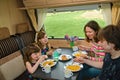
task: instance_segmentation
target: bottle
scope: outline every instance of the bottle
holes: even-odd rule
[[[56,50],[53,54],[53,58],[56,62],[57,60],[58,62],[59,54]]]

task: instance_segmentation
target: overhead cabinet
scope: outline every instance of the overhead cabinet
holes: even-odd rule
[[[23,0],[23,2],[26,8],[46,8],[59,7],[72,6],[82,5],[85,4],[89,4],[102,3],[115,2],[119,1],[120,0]]]
[[[46,0],[46,4],[50,4],[54,5],[59,4],[63,4],[72,3],[72,0]]]
[[[45,6],[46,4],[46,0],[23,0],[24,5],[29,8],[41,6]]]

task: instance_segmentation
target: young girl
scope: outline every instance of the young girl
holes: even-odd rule
[[[44,31],[40,31],[37,36],[37,43],[40,48],[41,48],[41,51],[42,55],[52,55],[53,53],[53,46],[52,48],[48,42],[48,39],[46,33]]]
[[[34,79],[31,74],[34,73],[39,66],[41,62],[45,60],[47,57],[46,55],[41,55],[41,51],[39,47],[35,44],[30,44],[30,45],[26,47],[25,52],[24,60],[26,68],[27,68],[28,74],[27,72],[28,80],[33,80]],[[41,79],[36,79],[39,80]]]

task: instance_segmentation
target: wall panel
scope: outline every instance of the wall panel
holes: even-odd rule
[[[5,27],[3,26],[8,27],[9,31],[10,29],[10,34],[15,34],[16,32],[16,27],[15,29],[16,25],[17,24],[27,22],[27,20],[24,12],[23,11],[18,9],[18,7],[17,0],[0,0],[0,27]]]

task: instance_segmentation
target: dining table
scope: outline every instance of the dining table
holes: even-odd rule
[[[33,77],[38,78],[44,79],[48,79],[51,80],[49,79],[56,80],[76,80],[77,74],[78,76],[79,71],[75,72],[73,72],[73,75],[69,78],[65,78],[64,75],[64,70],[65,66],[64,68],[65,65],[73,62],[73,58],[74,58],[72,54],[74,53],[72,52],[74,52],[72,48],[59,48],[62,49],[61,56],[63,54],[67,54],[73,57],[71,59],[66,61],[62,61],[58,60],[56,64],[52,67],[51,68],[51,72],[49,73],[44,73],[46,72],[42,71],[42,67],[40,65],[39,67],[32,75]],[[53,57],[48,57],[51,58]]]

